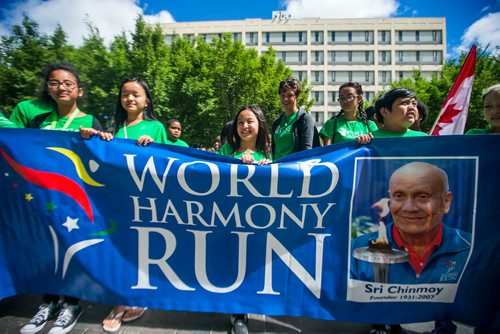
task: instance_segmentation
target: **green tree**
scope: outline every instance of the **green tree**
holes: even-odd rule
[[[152,92],[155,103],[155,109],[158,115],[163,119],[167,118],[166,114],[168,101],[166,84],[169,73],[169,49],[165,43],[164,37],[161,29],[158,25],[153,27],[146,24],[142,16],[139,16],[136,21],[135,30],[132,36],[132,43],[130,55],[131,73],[132,76],[139,77],[145,80]]]
[[[78,70],[85,89],[85,93],[81,108],[86,112],[95,115],[102,121],[108,120],[112,115],[115,108],[114,97],[111,93],[113,88],[116,84],[115,79],[112,75],[113,73],[109,53],[100,34],[98,29],[87,21],[87,27],[89,32],[88,36],[84,37],[82,46],[78,50],[74,65]]]
[[[22,100],[34,97],[40,83],[39,74],[46,64],[54,59],[51,55],[49,48],[50,44],[49,39],[46,35],[39,32],[38,28],[38,24],[25,15],[21,24],[12,26],[12,31],[10,36],[0,36],[0,108],[7,111],[11,111],[16,104]]]

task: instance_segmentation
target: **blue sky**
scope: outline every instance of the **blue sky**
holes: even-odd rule
[[[371,0],[258,0],[250,1],[228,0],[79,0],[72,1],[64,0],[18,0],[4,1],[0,0],[0,35],[9,34],[12,25],[21,22],[23,12],[27,12],[32,19],[39,23],[41,32],[51,34],[58,22],[68,34],[69,43],[76,45],[80,44],[86,32],[85,20],[91,21],[98,29],[107,42],[120,32],[133,30],[135,17],[139,14],[145,15],[146,21],[154,23],[217,20],[239,20],[247,18],[255,18],[270,19],[273,10],[284,10],[290,12],[293,18],[313,17],[328,18],[414,17],[445,17],[447,25],[447,43],[448,57],[455,57],[462,50],[468,50],[473,42],[485,46],[489,43],[493,47],[500,45],[500,0]]]

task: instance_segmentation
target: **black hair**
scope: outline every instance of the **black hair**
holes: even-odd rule
[[[143,112],[143,119],[148,120],[159,120],[154,110],[152,94],[148,86],[144,80],[137,78],[126,78],[120,85],[115,113],[113,118],[112,133],[115,135],[119,128],[123,127],[125,125],[127,118],[127,110],[122,106],[121,97],[123,87],[126,83],[131,82],[135,82],[141,86],[145,90],[147,105]]]
[[[39,73],[43,80],[43,82],[39,90],[39,99],[42,101],[52,105],[57,110],[57,104],[55,100],[50,96],[48,92],[48,88],[47,84],[49,80],[52,73],[57,70],[63,70],[72,74],[75,78],[77,86],[77,89],[83,88],[83,84],[76,70],[73,66],[68,63],[50,63]]]
[[[390,112],[393,104],[396,99],[401,98],[411,97],[416,98],[415,94],[412,90],[405,88],[395,88],[385,93],[376,101],[375,105],[375,109],[377,120],[381,123],[383,123],[383,117],[381,113],[381,108],[387,108]]]
[[[420,123],[423,123],[427,117],[428,113],[428,109],[427,105],[423,102],[418,100],[417,103],[417,107],[419,115],[420,121]]]
[[[245,110],[249,110],[253,112],[257,119],[259,124],[258,129],[259,127],[256,142],[256,149],[263,152],[268,160],[271,156],[271,146],[269,133],[268,131],[266,119],[260,107],[248,105],[240,109],[234,118],[233,125],[231,130],[232,134],[228,139],[228,143],[233,147],[233,153],[240,147],[241,141],[237,131],[237,126],[238,118],[241,112]]]
[[[291,89],[294,93],[297,99],[302,91],[302,90],[300,82],[298,79],[291,77],[280,82],[278,90],[278,95],[280,95],[287,89]]]
[[[226,143],[228,142],[228,137],[229,139],[232,135],[232,131],[233,121],[232,119],[225,124],[221,130],[220,135],[221,146]]]
[[[173,123],[178,123],[182,126],[181,122],[178,120],[174,118],[169,119],[166,123],[167,127],[168,127]]]
[[[375,108],[374,106],[370,106],[366,108],[365,112],[368,120],[374,120],[375,118]]]

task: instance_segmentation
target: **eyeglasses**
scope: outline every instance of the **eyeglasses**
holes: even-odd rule
[[[349,96],[341,96],[341,97],[336,100],[340,102],[343,101],[350,102],[359,97],[360,96],[351,95],[347,95]]]
[[[76,87],[76,83],[69,80],[60,81],[56,80],[49,80],[47,83],[47,87],[50,89],[56,89],[61,85],[63,85],[64,88],[70,90],[74,89]]]

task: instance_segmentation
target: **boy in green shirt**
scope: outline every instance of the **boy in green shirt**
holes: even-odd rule
[[[180,122],[176,119],[171,119],[167,121],[167,139],[166,144],[184,147],[189,147],[189,145],[184,141],[180,139],[180,136],[182,132],[182,127]]]
[[[372,138],[397,138],[406,137],[427,136],[426,133],[409,129],[412,124],[416,121],[417,113],[417,100],[414,92],[405,88],[396,88],[385,93],[379,98],[375,104],[376,119],[383,124],[382,128],[370,134],[362,135],[356,138],[357,141],[363,144],[369,143]]]

